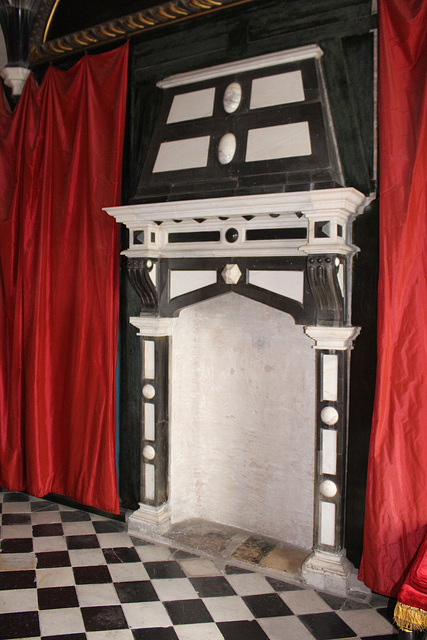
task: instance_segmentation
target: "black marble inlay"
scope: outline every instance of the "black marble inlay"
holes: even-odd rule
[[[220,231],[201,231],[199,232],[177,232],[168,234],[168,243],[182,243],[205,242],[215,242],[220,240]]]
[[[135,549],[126,547],[120,547],[116,548],[109,548],[103,549],[103,553],[106,560],[108,564],[121,563],[125,563],[140,562],[140,559]]]
[[[29,502],[30,500],[29,496],[27,494],[18,492],[11,492],[9,493],[5,493],[3,497],[3,501],[4,503],[15,502]]]
[[[56,609],[78,607],[79,605],[75,587],[71,586],[64,586],[60,587],[39,588],[37,593],[38,597],[38,605],[40,610],[52,609]]]
[[[232,596],[237,594],[226,579],[226,578],[217,576],[219,577],[209,577],[191,578],[190,581],[201,598],[211,597]]]
[[[315,229],[314,234],[316,238],[330,238],[330,234],[327,229],[328,229],[328,226],[329,222],[327,221],[316,221],[315,224]]]
[[[71,564],[69,556],[68,551],[53,551],[49,552],[36,552],[37,562],[37,568],[49,568],[64,567],[71,566]]]
[[[164,605],[174,625],[189,624],[195,624],[213,622],[213,620],[206,606],[202,600],[182,600],[180,601],[174,601],[164,602]]]
[[[108,583],[112,582],[111,576],[108,567],[105,565],[100,565],[98,566],[90,566],[74,567],[73,570],[76,584],[80,585],[89,584],[97,584]]]
[[[277,594],[269,593],[270,594],[265,594],[245,596],[242,599],[256,618],[273,617],[292,615],[293,613],[291,610]]]
[[[61,523],[54,523],[52,524],[37,524],[32,526],[33,532],[33,536],[35,537],[58,536],[62,536],[64,532]]]
[[[234,228],[230,228],[226,231],[225,236],[227,242],[232,243],[236,242],[238,240],[239,234],[238,230]]]
[[[39,620],[37,611],[31,611],[27,612],[13,613],[0,614],[0,639],[19,639],[40,636]]]
[[[335,612],[327,612],[325,613],[309,614],[298,616],[299,619],[310,632],[314,636],[315,640],[334,640],[340,638],[345,638],[356,637],[357,635]]]
[[[179,639],[173,627],[167,627],[165,628],[157,628],[137,629],[133,629],[132,632],[135,640],[179,640]]]
[[[293,228],[278,228],[256,229],[250,229],[246,230],[246,240],[249,241],[293,239],[305,239],[307,236],[307,229],[300,227]]]
[[[125,523],[117,521],[111,520],[106,520],[104,521],[94,521],[93,526],[97,534],[110,533],[121,532],[126,531],[126,527]]]
[[[77,633],[73,634],[60,635],[50,636],[43,636],[43,640],[86,640],[86,634],[84,633]]]
[[[2,515],[1,521],[3,526],[10,525],[18,525],[31,524],[31,515],[24,513],[6,513]],[[5,531],[5,535],[7,535]]]
[[[344,605],[347,599],[346,598],[331,594],[318,591],[318,595],[333,609],[336,610],[340,610]],[[370,606],[366,604],[362,603],[364,608],[368,607]]]
[[[268,636],[265,633],[256,621],[238,621],[234,622],[221,622],[216,624],[224,637],[224,640],[269,640]]]
[[[254,572],[247,569],[232,565],[226,565],[225,568],[225,573],[229,575],[236,574],[241,574],[252,573]]]
[[[139,245],[144,244],[144,231],[142,230],[134,230],[133,235],[133,244],[135,245]]]
[[[182,578],[186,577],[180,566],[177,562],[173,561],[158,561],[154,562],[145,562],[144,566],[148,574],[151,579],[161,579],[178,578]]]
[[[87,535],[80,535],[66,536],[67,547],[74,550],[78,549],[82,549],[99,548],[100,546],[97,536],[89,534]]]
[[[146,540],[141,539],[133,536],[129,536],[134,546],[152,546],[152,543]]]
[[[62,511],[60,515],[62,522],[66,523],[73,522],[90,521],[91,519],[90,514],[83,511],[78,510],[74,511]]]
[[[1,540],[1,551],[4,553],[27,553],[33,551],[33,538],[9,538]]]
[[[0,590],[27,589],[36,587],[36,574],[35,570],[21,570],[17,571],[4,571],[0,572]]]
[[[127,629],[128,627],[122,608],[118,605],[112,605],[110,606],[100,606],[82,607],[81,610],[86,631],[90,632],[101,631],[105,631],[117,629]]]
[[[115,588],[121,603],[144,602],[160,600],[159,599],[156,592],[150,581],[134,581],[115,583]]]
[[[282,591],[293,591],[302,590],[302,587],[297,586],[293,584],[277,579],[266,576],[266,579],[269,583],[275,590],[279,592]]]

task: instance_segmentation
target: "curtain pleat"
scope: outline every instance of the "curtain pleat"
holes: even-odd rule
[[[31,75],[13,115],[4,104],[0,117],[0,328],[2,333],[0,372],[0,485],[11,490],[25,490],[34,495],[62,494],[84,504],[111,512],[119,512],[115,457],[115,371],[117,351],[118,309],[118,226],[101,208],[120,204],[122,157],[125,118],[128,45],[107,53],[84,57],[67,72],[49,67],[39,88]]]

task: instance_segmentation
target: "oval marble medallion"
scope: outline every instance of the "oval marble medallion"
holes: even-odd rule
[[[229,84],[225,90],[223,98],[223,104],[224,110],[228,113],[234,113],[239,106],[242,98],[242,88],[240,84],[236,82],[232,82],[234,83]]]
[[[237,145],[235,136],[231,133],[226,133],[221,139],[218,146],[218,159],[221,164],[226,164],[230,163],[234,156],[236,151],[236,145]]]

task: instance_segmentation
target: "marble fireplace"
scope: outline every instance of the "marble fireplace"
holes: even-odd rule
[[[203,518],[275,538],[311,551],[302,569],[304,579],[315,586],[346,592],[352,569],[345,555],[344,538],[349,372],[350,352],[360,329],[351,325],[352,258],[357,249],[352,243],[352,223],[368,201],[359,191],[344,185],[321,67],[322,50],[314,46],[268,55],[170,77],[158,84],[165,96],[141,180],[138,203],[105,210],[128,228],[130,241],[126,252],[129,277],[141,300],[141,315],[129,318],[141,339],[142,368],[141,483],[140,508],[129,518],[129,531],[135,535],[162,534],[175,523],[189,518]]]

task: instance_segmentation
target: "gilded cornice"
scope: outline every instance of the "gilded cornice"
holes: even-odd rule
[[[250,2],[253,0],[171,0],[126,16],[120,17],[53,40],[46,39],[53,14],[60,0],[42,0],[34,24],[30,42],[29,61],[31,66],[46,63],[56,58],[74,53],[82,52],[86,49],[122,40],[168,24],[174,23],[217,11],[228,7]]]

